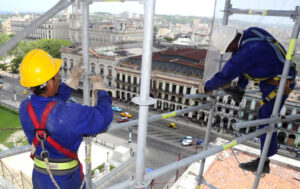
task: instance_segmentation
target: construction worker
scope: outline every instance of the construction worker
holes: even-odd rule
[[[263,29],[255,27],[248,28],[241,33],[238,32],[236,28],[229,26],[221,26],[216,30],[212,36],[212,43],[215,48],[219,50],[221,55],[227,52],[233,53],[231,57],[225,64],[221,71],[215,74],[211,79],[206,82],[204,86],[199,87],[200,92],[208,93],[221,87],[225,88],[225,92],[231,95],[236,102],[240,103],[244,94],[244,90],[248,84],[248,80],[254,80],[255,83],[259,84],[259,87],[262,94],[261,106],[258,113],[258,119],[268,118],[271,116],[280,81],[279,75],[282,73],[284,67],[286,50],[284,48],[273,36]],[[268,152],[266,161],[263,169],[263,173],[270,173],[269,163],[270,161],[268,157],[272,156],[277,153],[278,141],[277,136],[277,132],[273,132],[272,138]],[[286,83],[283,97],[281,103],[280,109],[295,85],[294,80],[296,73],[294,65],[292,65],[289,71],[289,78]],[[241,163],[238,167],[251,171],[256,172],[259,162],[259,157],[253,161],[246,163]],[[260,136],[261,148],[261,152],[262,152],[265,140],[266,134]],[[232,80],[238,77],[237,86],[230,86]],[[259,125],[260,129],[268,125]]]
[[[54,59],[46,52],[40,49],[36,49],[29,52],[24,58],[20,66],[20,82],[22,86],[27,87],[34,93],[31,98],[23,101],[20,106],[19,113],[22,126],[30,144],[32,144],[32,149],[31,156],[34,161],[34,167],[32,177],[33,187],[36,189],[51,189],[55,188],[70,189],[77,189],[81,187],[85,188],[82,167],[77,155],[78,149],[85,135],[94,135],[99,133],[105,131],[112,120],[113,114],[111,105],[112,99],[105,90],[102,80],[99,76],[93,76],[89,78],[93,86],[93,90],[97,92],[97,105],[93,107],[83,105],[75,103],[67,103],[72,91],[78,89],[79,81],[84,70],[82,66],[82,60],[77,64],[72,71],[69,78],[64,83],[60,84],[59,71],[62,63],[61,59]]]

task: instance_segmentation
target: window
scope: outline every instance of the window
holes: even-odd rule
[[[188,86],[186,94],[190,94],[191,92],[191,88],[189,87]]]
[[[128,83],[131,83],[131,76],[128,76]]]
[[[167,100],[168,100],[168,95],[166,93],[164,99]]]
[[[63,60],[64,65],[63,63],[64,66],[62,67],[67,68],[67,59],[65,57]]]
[[[179,90],[179,94],[183,94],[183,86],[180,86]]]
[[[185,102],[186,105],[189,105],[189,99],[186,99]]]
[[[286,109],[286,115],[291,115],[292,114],[292,110],[290,109]]]
[[[182,98],[180,96],[178,99],[178,103],[182,103]]]
[[[70,70],[73,69],[74,60],[72,59],[70,59]]]
[[[165,92],[169,92],[169,83],[166,83]]]
[[[125,75],[122,75],[122,81],[125,82]]]
[[[108,85],[111,86],[111,82],[108,82]]]
[[[162,82],[159,82],[159,89],[162,90]]]
[[[137,78],[136,77],[132,78],[134,79],[134,83],[136,86],[137,82]]]
[[[175,102],[175,96],[172,96],[171,99],[172,102]]]
[[[177,85],[173,84],[172,89],[172,93],[175,93],[176,91],[176,86]]]
[[[156,89],[156,82],[157,81],[153,80],[153,89]]]
[[[120,79],[120,75],[121,74],[117,73],[117,78],[118,82]]]
[[[103,77],[104,73],[104,65],[102,63],[99,68],[100,68],[100,75],[102,75]]]
[[[110,68],[108,71],[108,76],[112,76],[112,70]]]

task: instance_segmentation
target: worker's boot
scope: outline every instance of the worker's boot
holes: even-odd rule
[[[246,163],[240,163],[239,166],[241,168],[248,171],[256,172],[259,164],[260,158],[258,158],[254,160]],[[269,165],[270,161],[269,159],[266,159],[262,172],[263,173],[270,173],[270,169]]]

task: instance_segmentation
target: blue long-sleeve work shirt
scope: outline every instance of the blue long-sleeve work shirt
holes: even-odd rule
[[[238,51],[232,55],[231,59],[227,61],[225,65],[221,71],[217,73],[209,80],[205,83],[205,90],[209,91],[214,90],[227,84],[237,77],[239,77],[238,84],[241,88],[245,88],[248,83],[248,79],[242,74],[244,73],[248,74],[251,78],[259,78],[274,77],[282,73],[284,65],[278,58],[274,50],[266,40],[255,40],[246,42],[244,45],[240,45],[247,39],[257,37],[254,33],[250,32],[251,28],[257,30],[267,36],[272,36],[268,32],[262,29],[256,27],[252,27],[244,31],[239,46]],[[264,88],[265,82],[261,82],[260,89]],[[294,75],[291,70],[290,75]]]
[[[30,100],[35,113],[39,121],[44,110],[49,101],[54,101],[58,102],[49,115],[46,128],[50,136],[67,149],[77,152],[84,135],[93,135],[105,131],[111,122],[113,117],[113,114],[111,106],[112,100],[106,91],[102,90],[98,91],[97,105],[93,107],[74,103],[68,103],[66,102],[72,93],[73,89],[62,83],[56,96],[47,98],[42,96],[32,95]],[[28,99],[21,103],[19,113],[22,126],[30,144],[31,144],[34,137],[34,126],[30,118],[27,109]],[[66,156],[62,154],[46,142],[45,141],[45,146],[51,158],[66,158]],[[36,155],[40,155],[41,150],[41,146],[39,145],[36,151]]]

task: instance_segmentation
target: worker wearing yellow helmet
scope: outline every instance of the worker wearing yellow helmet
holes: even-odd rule
[[[36,49],[29,52],[24,58],[20,66],[20,82],[22,86],[27,87],[34,93],[31,98],[23,101],[20,106],[19,113],[22,126],[30,144],[32,145],[31,157],[34,161],[34,168],[32,176],[33,186],[37,189],[41,188],[45,189],[60,188],[68,189],[85,188],[82,167],[77,155],[78,148],[82,141],[84,135],[93,135],[105,131],[112,120],[113,115],[111,105],[112,101],[105,88],[101,77],[97,75],[90,77],[90,80],[93,85],[93,90],[97,91],[97,104],[95,107],[85,106],[75,103],[68,103],[67,101],[71,95],[72,91],[78,89],[79,81],[84,69],[80,60],[77,64],[66,81],[60,84],[59,72],[62,62],[60,59],[53,58],[46,52],[40,49]]]

